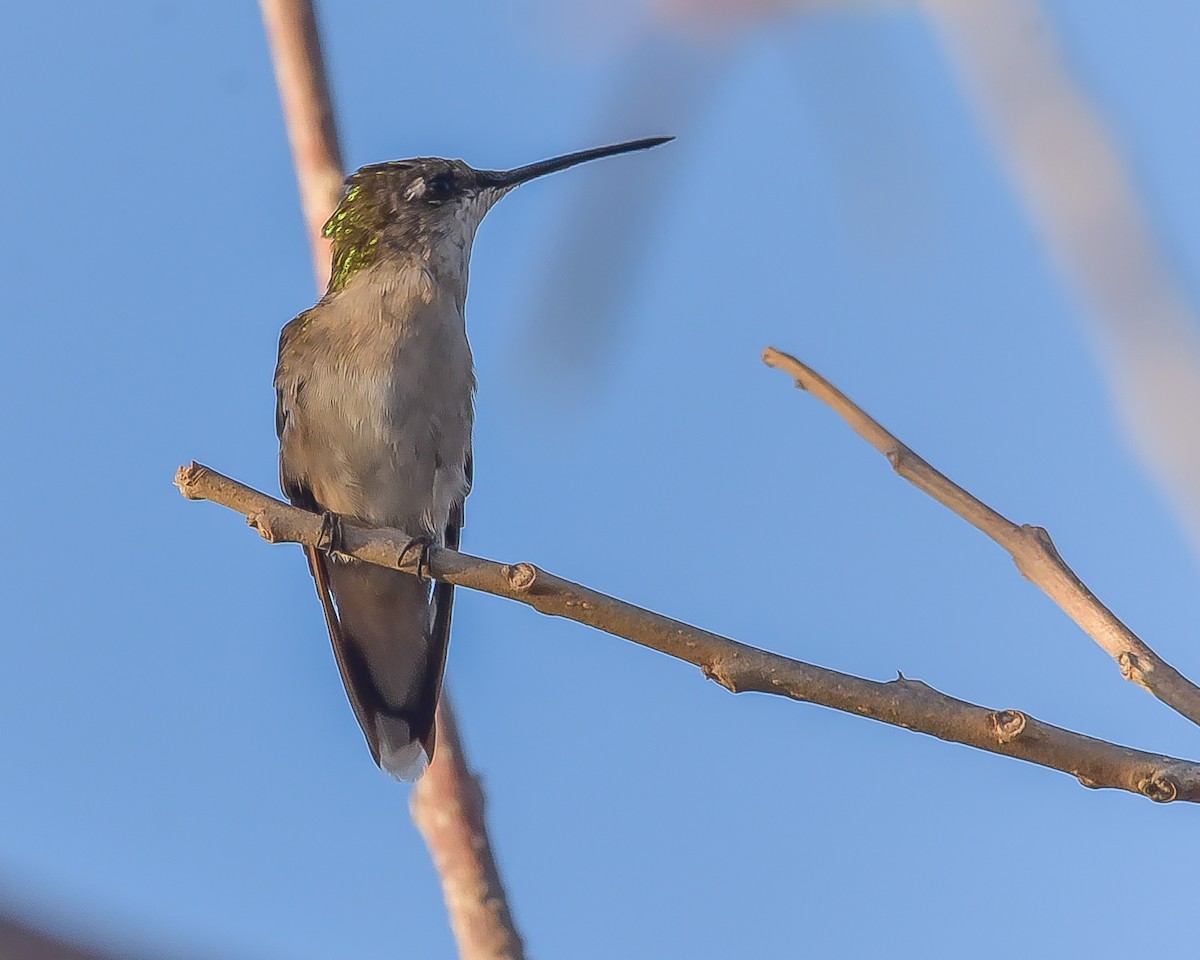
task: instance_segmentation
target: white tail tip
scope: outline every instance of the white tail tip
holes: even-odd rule
[[[393,779],[414,782],[425,772],[430,760],[420,741],[411,738],[407,723],[399,719],[377,714],[375,719],[381,769]]]

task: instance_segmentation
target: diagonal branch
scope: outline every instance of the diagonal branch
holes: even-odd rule
[[[774,654],[677,621],[557,577],[527,563],[505,565],[438,546],[429,547],[423,560],[403,531],[383,529],[371,530],[345,523],[341,550],[359,559],[522,602],[543,613],[571,619],[698,666],[706,675],[734,693],[756,691],[814,703],[1069,773],[1087,786],[1123,789],[1163,803],[1178,800],[1200,803],[1200,764],[1116,745],[1047,724],[1017,710],[995,711],[942,694],[922,682],[901,677],[889,682],[871,681]],[[196,463],[179,469],[175,482],[186,498],[210,500],[237,511],[268,541],[317,545],[322,535],[322,517],[283,503]]]
[[[797,387],[808,391],[832,408],[858,435],[887,458],[898,474],[999,544],[1011,555],[1019,571],[1038,587],[1118,663],[1123,677],[1136,683],[1195,724],[1200,724],[1200,689],[1157,654],[1100,601],[1061,558],[1045,528],[1014,524],[932,467],[827,380],[794,357],[770,347],[763,353],[763,362],[794,377]]]

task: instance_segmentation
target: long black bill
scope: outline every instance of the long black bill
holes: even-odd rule
[[[643,139],[585,150],[538,162],[505,171],[478,171],[477,175],[481,186],[497,188],[511,188],[533,179],[593,160],[654,147],[674,140],[673,136],[663,136]]]

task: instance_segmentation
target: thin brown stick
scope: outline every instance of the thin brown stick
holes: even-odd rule
[[[480,785],[470,771],[451,706],[444,694],[437,713],[439,747],[428,771],[412,790],[412,814],[440,874],[451,924],[462,960],[521,960],[521,941],[507,904],[487,833]],[[333,106],[322,55],[320,37],[311,0],[260,0],[285,116],[313,258],[314,271],[319,292],[328,282],[331,252],[321,229],[341,198],[343,171]]]
[[[1086,786],[1122,789],[1162,802],[1181,800],[1200,803],[1200,764],[1119,746],[1041,722],[1018,710],[993,710],[944,695],[922,682],[900,677],[887,683],[867,680],[771,653],[680,622],[549,574],[528,563],[505,565],[441,547],[430,547],[423,563],[404,532],[384,529],[369,530],[346,523],[340,548],[361,560],[408,572],[420,571],[436,579],[525,603],[541,613],[569,618],[693,664],[731,692],[757,691],[818,704],[1072,774]],[[237,511],[268,541],[315,544],[321,535],[321,517],[287,505],[196,463],[179,469],[175,482],[186,498],[210,500]]]
[[[1200,724],[1200,689],[1158,655],[1099,600],[1062,559],[1045,528],[1013,523],[932,467],[816,371],[790,355],[769,347],[763,353],[763,362],[792,376],[797,385],[830,406],[856,433],[888,459],[896,473],[995,541],[1011,555],[1019,571],[1037,586],[1118,663],[1123,677],[1137,684],[1194,723]]]
[[[333,105],[329,89],[315,14],[310,0],[259,0],[270,47],[298,182],[301,204],[312,252],[314,273],[320,290],[327,284],[330,268],[330,248],[322,233],[324,224],[340,200],[344,176]]]
[[[499,872],[486,835],[485,796],[462,751],[456,723],[447,694],[443,693],[438,709],[438,762],[431,765],[409,800],[413,819],[426,839],[443,887],[443,893],[461,957],[519,960],[524,957],[523,946],[507,904]]]

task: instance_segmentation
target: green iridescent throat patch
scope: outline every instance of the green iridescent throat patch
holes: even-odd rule
[[[352,183],[355,178],[351,178],[352,185],[322,230],[323,236],[332,241],[332,266],[328,292],[342,291],[357,273],[375,262],[381,227],[386,218],[385,205],[379,191],[371,189],[370,185],[364,182]]]

